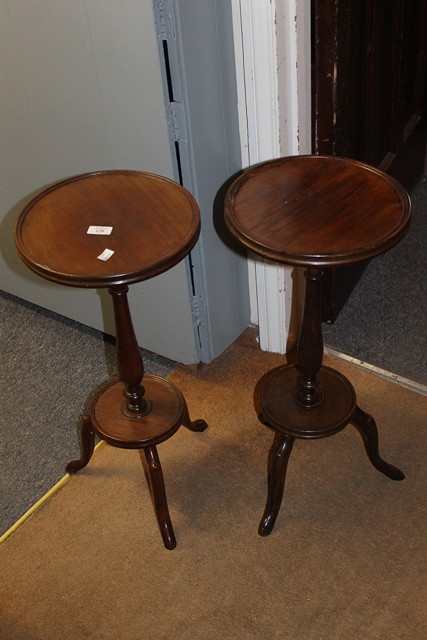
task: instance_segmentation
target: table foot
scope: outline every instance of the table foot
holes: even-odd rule
[[[191,421],[189,414],[188,408],[184,400],[184,407],[183,412],[182,425],[186,427],[190,430],[194,432],[203,432],[208,426],[207,422],[202,419],[198,419],[194,421]]]
[[[396,467],[384,461],[379,454],[378,437],[378,430],[374,418],[369,414],[357,407],[351,419],[351,423],[358,429],[361,434],[369,460],[375,468],[392,479],[400,481],[405,478],[404,474]]]
[[[149,446],[139,451],[143,463],[142,452],[144,452],[145,458],[147,465],[147,479],[155,511],[158,524],[165,548],[172,551],[176,546],[176,541],[169,513],[167,502],[164,480],[161,466],[156,446]]]
[[[277,431],[268,456],[268,494],[265,509],[258,530],[259,535],[266,536],[270,534],[273,528],[280,509],[284,490],[286,472],[289,459],[293,446],[295,438],[278,432]]]
[[[75,473],[87,465],[93,453],[95,445],[95,433],[93,429],[91,420],[89,416],[85,415],[81,421],[79,430],[80,448],[81,455],[80,459],[69,462],[66,466],[66,473],[73,474]]]

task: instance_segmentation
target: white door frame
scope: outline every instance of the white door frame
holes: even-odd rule
[[[235,52],[239,102],[239,119],[243,167],[281,156],[311,153],[310,6],[310,0],[271,0],[267,2],[256,0],[232,0],[235,41]],[[248,259],[251,297],[252,322],[259,324],[261,349],[284,354],[289,343],[296,339],[292,334],[291,320],[292,286],[295,275],[291,269],[254,256]]]

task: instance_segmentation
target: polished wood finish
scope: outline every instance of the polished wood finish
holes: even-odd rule
[[[404,235],[409,225],[411,209],[408,195],[401,185],[381,171],[356,161],[338,157],[299,156],[269,161],[248,169],[231,184],[226,199],[225,215],[228,228],[244,245],[262,256],[290,265],[305,265],[306,286],[304,311],[297,350],[297,364],[277,368],[262,376],[255,390],[255,405],[260,422],[277,432],[268,459],[268,492],[266,506],[259,527],[259,535],[268,535],[272,530],[281,506],[287,466],[295,438],[314,439],[333,435],[350,423],[354,424],[361,433],[369,459],[374,467],[394,480],[403,480],[402,472],[382,459],[378,447],[378,434],[374,419],[357,406],[355,392],[350,382],[340,373],[323,365],[323,345],[321,323],[321,292],[323,275],[326,268],[341,264],[349,264],[380,254],[394,246]]]
[[[176,546],[176,540],[168,509],[164,480],[160,461],[157,450],[155,446],[148,446],[139,450],[141,461],[144,465],[144,457],[147,468],[147,481],[152,497],[158,524],[164,544],[167,549],[174,549]]]
[[[126,388],[122,381],[113,380],[105,384],[98,392],[91,407],[90,416],[91,421],[100,437],[108,443],[118,447],[133,449],[151,445],[156,445],[172,436],[183,423],[185,401],[178,389],[169,381],[154,375],[146,375],[143,380],[145,392],[150,404],[149,408],[141,414],[132,415],[127,409]],[[120,412],[117,411],[117,406],[121,408]]]
[[[261,378],[256,394],[261,399],[261,403],[257,407],[260,421],[268,424],[275,429],[292,436],[313,439],[321,438],[335,434],[348,424],[353,415],[356,408],[356,400],[354,390],[349,381],[338,372],[328,367],[322,366],[317,372],[315,379],[316,390],[320,393],[318,400],[310,406],[301,404],[298,396],[304,390],[297,366],[291,365],[286,365],[270,372]]]
[[[185,257],[194,246],[200,232],[200,219],[198,207],[190,193],[171,180],[152,174],[133,171],[104,171],[77,176],[56,184],[33,199],[24,210],[17,223],[15,236],[18,252],[28,267],[43,277],[61,284],[99,288],[113,285],[130,284],[148,279],[169,269]],[[111,235],[88,235],[88,226],[113,226]],[[96,259],[107,246],[114,254],[107,262]]]
[[[245,246],[265,257],[292,265],[328,267],[353,263],[380,254],[395,245],[406,233],[410,217],[410,200],[404,188],[392,178],[374,168],[345,158],[314,156],[297,156],[265,162],[246,170],[229,188],[226,204],[227,223],[230,229]]]
[[[170,437],[183,425],[193,431],[202,431],[208,426],[204,420],[191,421],[185,400],[180,391],[169,381],[154,375],[145,375],[143,360],[135,335],[127,297],[128,285],[158,275],[175,265],[191,250],[198,238],[200,222],[197,204],[187,191],[173,181],[153,174],[131,171],[105,171],[78,176],[58,183],[37,196],[23,211],[17,222],[15,236],[17,249],[24,263],[37,274],[52,281],[72,286],[107,287],[112,297],[116,327],[117,368],[119,379],[107,382],[97,393],[91,404],[89,415],[84,416],[80,425],[80,459],[69,462],[66,468],[68,473],[75,473],[88,464],[94,450],[95,434],[113,446],[129,449],[140,449],[161,535],[166,548],[172,549],[177,545],[169,514],[162,471],[156,446]],[[113,227],[110,235],[86,233],[89,227]],[[106,247],[114,252],[108,260],[98,259]]]

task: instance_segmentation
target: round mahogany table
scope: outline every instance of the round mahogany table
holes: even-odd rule
[[[331,436],[352,422],[360,431],[370,460],[374,467],[394,480],[401,480],[405,477],[400,470],[384,461],[379,454],[377,428],[373,417],[358,408],[353,387],[347,378],[330,367],[323,366],[323,345],[321,323],[321,281],[325,269],[349,264],[379,255],[394,246],[404,235],[409,225],[411,210],[409,197],[403,187],[394,179],[377,169],[357,161],[339,157],[319,156],[295,156],[270,161],[248,168],[230,186],[226,198],[225,215],[228,228],[243,245],[265,258],[289,265],[304,266],[306,283],[304,311],[297,349],[297,364],[282,366],[267,373],[259,382],[255,394],[259,420],[277,433],[269,454],[267,503],[259,528],[260,535],[268,535],[273,529],[282,501],[287,466],[295,438],[312,439]]]
[[[112,298],[115,317],[118,379],[106,383],[91,403],[89,415],[84,416],[80,426],[81,458],[66,465],[67,472],[74,473],[88,464],[94,450],[95,432],[104,440],[115,447],[143,450],[148,470],[147,478],[165,548],[174,549],[176,541],[169,514],[162,471],[156,445],[171,437],[182,424],[194,431],[202,431],[208,426],[204,420],[190,421],[186,403],[181,393],[171,382],[158,376],[145,374],[142,356],[136,340],[127,298],[128,286],[165,272],[186,256],[197,241],[200,229],[199,210],[193,197],[182,187],[169,179],[153,174],[134,171],[103,171],[80,175],[56,184],[42,192],[27,205],[16,222],[15,239],[18,252],[25,264],[38,275],[56,283],[78,287],[108,288]]]

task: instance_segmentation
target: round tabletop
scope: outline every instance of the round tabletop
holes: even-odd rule
[[[200,231],[199,209],[191,194],[172,180],[150,173],[134,171],[103,171],[77,176],[60,182],[42,192],[25,207],[16,224],[15,239],[18,251],[25,264],[40,276],[59,283],[75,286],[100,287],[133,283],[153,277],[172,267],[188,254],[196,242]]]
[[[375,168],[358,161],[334,156],[294,156],[265,162],[248,168],[231,185],[226,195],[225,214],[228,227],[242,244],[264,257],[291,265],[318,266],[338,266],[355,262],[381,254],[396,244],[405,234],[410,221],[411,205],[407,192],[395,179]]]

